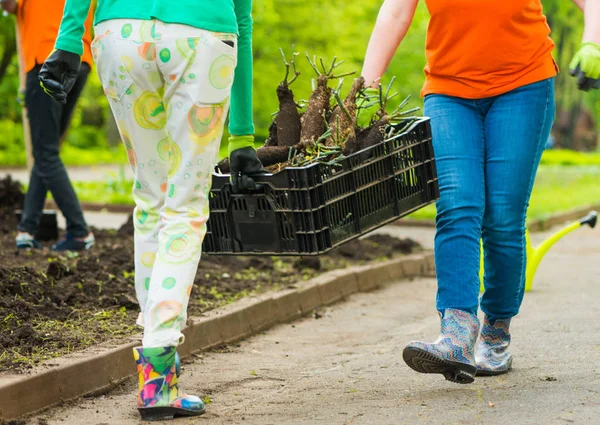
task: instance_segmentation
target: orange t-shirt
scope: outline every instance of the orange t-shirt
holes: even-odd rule
[[[554,43],[549,37],[550,29],[543,14],[541,0],[425,0],[431,17],[428,29],[426,47],[427,64],[425,68],[426,82],[421,94],[443,94],[462,98],[475,99],[495,96],[525,85],[556,76],[558,69],[552,57]]]
[[[65,0],[19,0],[17,16],[21,46],[25,64],[25,72],[29,72],[38,64],[42,64],[53,50],[62,18]],[[85,24],[86,30],[83,40],[84,50],[82,61],[91,65],[93,61],[90,46],[92,39],[90,31],[93,19],[93,8],[92,6]]]

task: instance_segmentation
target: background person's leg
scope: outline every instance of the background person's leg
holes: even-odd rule
[[[478,308],[481,224],[485,202],[484,185],[484,139],[483,114],[476,101],[466,100],[440,95],[426,96],[424,113],[431,118],[433,143],[440,189],[440,199],[436,205],[437,209],[435,245],[435,259],[438,283],[437,308],[441,313],[448,308],[459,309],[475,315]]]
[[[29,233],[33,235],[37,232],[45,203],[48,189],[40,176],[35,161],[32,169],[21,222],[19,226],[20,231]],[[69,94],[66,105],[59,105],[63,112],[55,117],[60,118],[59,137],[59,141],[63,138],[67,130],[75,109],[77,101],[86,83],[90,70],[89,65],[83,63],[79,76],[72,90]],[[39,68],[37,67],[27,75],[27,84],[30,88],[35,85],[39,86],[38,74]],[[63,211],[68,227],[72,221],[71,216],[71,210]],[[58,106],[56,110],[58,113]]]
[[[31,129],[32,147],[36,174],[51,193],[58,207],[68,219],[67,224],[67,234],[74,238],[85,238],[89,233],[79,202],[69,179],[65,168],[59,156],[59,148],[63,106],[45,93],[38,83],[36,69],[28,74],[25,98]],[[38,184],[38,193],[42,194],[43,190]],[[40,205],[39,199],[31,204]]]
[[[18,229],[21,232],[25,232],[34,236],[37,233],[47,194],[47,188],[40,176],[35,161],[31,171],[28,189],[25,198],[22,216]],[[37,90],[36,84],[39,86],[38,73],[40,68],[36,67],[26,75],[26,103],[27,101],[27,91],[33,89]],[[34,105],[27,104],[28,108],[33,107],[33,112],[28,110],[31,128],[35,125],[36,121],[30,121],[38,115]]]
[[[495,99],[489,110],[485,121],[486,143],[486,205],[482,232],[485,256],[485,290],[481,302],[481,308],[491,321],[513,317],[518,313],[523,296],[526,264],[525,251],[525,225],[527,208],[538,165],[554,119],[554,80],[550,79],[514,90]]]

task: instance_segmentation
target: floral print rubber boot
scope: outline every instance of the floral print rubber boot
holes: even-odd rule
[[[176,372],[176,376],[179,378],[181,375],[181,362],[179,354],[176,351],[175,360]]]
[[[513,356],[507,351],[511,341],[511,337],[509,329],[511,319],[498,319],[492,324],[486,315],[482,328],[475,355],[477,370],[477,376],[489,376],[502,374],[507,372],[511,369]]]
[[[438,373],[444,375],[445,379],[457,383],[464,384],[473,383],[477,369],[474,354],[475,345],[479,331],[479,321],[477,316],[458,309],[446,309],[441,318],[441,331],[437,340],[431,344],[418,341],[412,341],[403,349],[403,358],[407,365],[417,372],[426,373]]]
[[[133,349],[134,356],[137,366],[139,380],[138,407],[142,420],[149,421],[154,421],[172,419],[177,416],[195,416],[203,414],[205,410],[204,404],[199,397],[186,394],[179,385],[177,373],[178,369],[176,365],[177,359],[176,347],[144,348],[138,347]]]

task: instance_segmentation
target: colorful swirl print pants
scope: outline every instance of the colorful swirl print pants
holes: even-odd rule
[[[175,346],[184,340],[181,331],[186,322],[188,303],[197,269],[209,214],[208,199],[213,168],[216,161],[229,104],[229,99],[236,61],[235,35],[215,33],[184,25],[163,23],[157,20],[108,20],[95,26],[96,37],[92,45],[99,77],[117,123],[135,178],[133,193],[136,206],[134,213],[135,241],[135,286],[141,312],[137,323],[144,327],[143,347]]]

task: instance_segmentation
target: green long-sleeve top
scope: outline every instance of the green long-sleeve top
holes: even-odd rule
[[[95,15],[95,24],[112,19],[157,19],[167,23],[178,23],[216,32],[234,33],[238,35],[238,60],[232,88],[229,130],[232,135],[252,135],[254,131],[252,112],[252,19],[251,14],[252,0],[179,0],[175,1],[163,0],[98,0]],[[56,43],[54,48],[82,55],[83,51],[82,38],[85,30],[84,25],[92,0],[66,0],[63,18]]]

